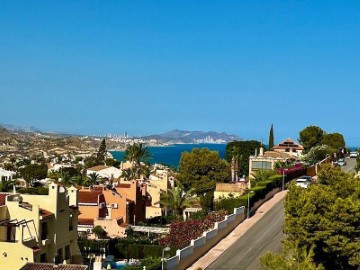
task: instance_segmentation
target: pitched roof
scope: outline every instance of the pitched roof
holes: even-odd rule
[[[42,208],[39,208],[39,214],[44,218],[46,218],[54,216],[54,215],[53,213]]]
[[[121,188],[130,188],[131,186],[131,184],[125,183],[122,183],[118,184],[118,187]]]
[[[94,224],[94,219],[80,218],[78,220],[78,225],[87,226],[93,226]]]
[[[78,202],[81,203],[98,203],[98,198],[101,193],[102,195],[102,190],[96,190],[86,191],[80,190],[78,194]]]
[[[89,268],[85,265],[66,264],[62,264],[56,265],[52,263],[28,263],[19,270],[55,270],[53,269],[62,270],[86,270]]]
[[[294,159],[294,156],[288,154],[283,152],[271,151],[266,151],[263,156],[265,157],[276,158],[281,158]]]
[[[281,142],[277,145],[274,146],[273,149],[281,149],[290,148],[294,148],[298,150],[304,150],[303,146],[297,143],[289,138]]]
[[[105,169],[110,168],[110,166],[102,165],[97,165],[99,166],[95,166],[87,169],[87,170],[94,171],[99,171]]]

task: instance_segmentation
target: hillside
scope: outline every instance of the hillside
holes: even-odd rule
[[[214,143],[225,143],[236,140],[242,140],[236,135],[229,135],[224,132],[218,132],[210,131],[206,132],[202,131],[188,131],[175,129],[175,130],[170,131],[162,134],[154,135],[143,137],[143,139],[150,140],[150,139],[161,140],[165,142],[172,143],[201,143],[205,142]]]

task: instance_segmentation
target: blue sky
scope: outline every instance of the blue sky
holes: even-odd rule
[[[360,92],[360,1],[149,1],[20,1],[2,1],[0,12],[0,122],[21,125],[33,125],[43,130],[93,134],[111,133],[141,135],[165,132],[176,128],[189,130],[220,131],[236,134],[245,139],[257,139],[267,141],[270,125],[274,124],[276,142],[288,137],[297,138],[299,131],[309,125],[318,125],[326,131],[343,133],[349,145],[360,145],[360,127],[358,123]]]

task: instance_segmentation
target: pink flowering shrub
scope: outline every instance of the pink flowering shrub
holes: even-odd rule
[[[282,175],[284,172],[285,178],[285,182],[287,182],[298,177],[302,176],[307,174],[307,167],[306,167],[302,164],[296,164],[291,167],[287,168],[286,167],[280,168],[277,171],[277,173]]]
[[[190,244],[190,241],[197,238],[201,236],[203,232],[207,231],[213,228],[215,223],[224,220],[227,213],[226,211],[218,211],[220,212],[215,212],[207,215],[203,220],[192,220],[180,222],[173,222],[170,226],[170,233],[164,238],[160,239],[160,244],[163,245],[179,248],[182,248]]]

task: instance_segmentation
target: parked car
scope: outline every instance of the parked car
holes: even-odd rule
[[[299,177],[296,181],[296,185],[303,188],[308,188],[311,184],[312,183],[311,176],[303,176]]]
[[[358,152],[350,152],[350,156],[349,154],[350,158],[357,158],[359,154]]]
[[[337,163],[339,166],[343,166],[346,165],[346,161],[345,158],[339,158]]]

